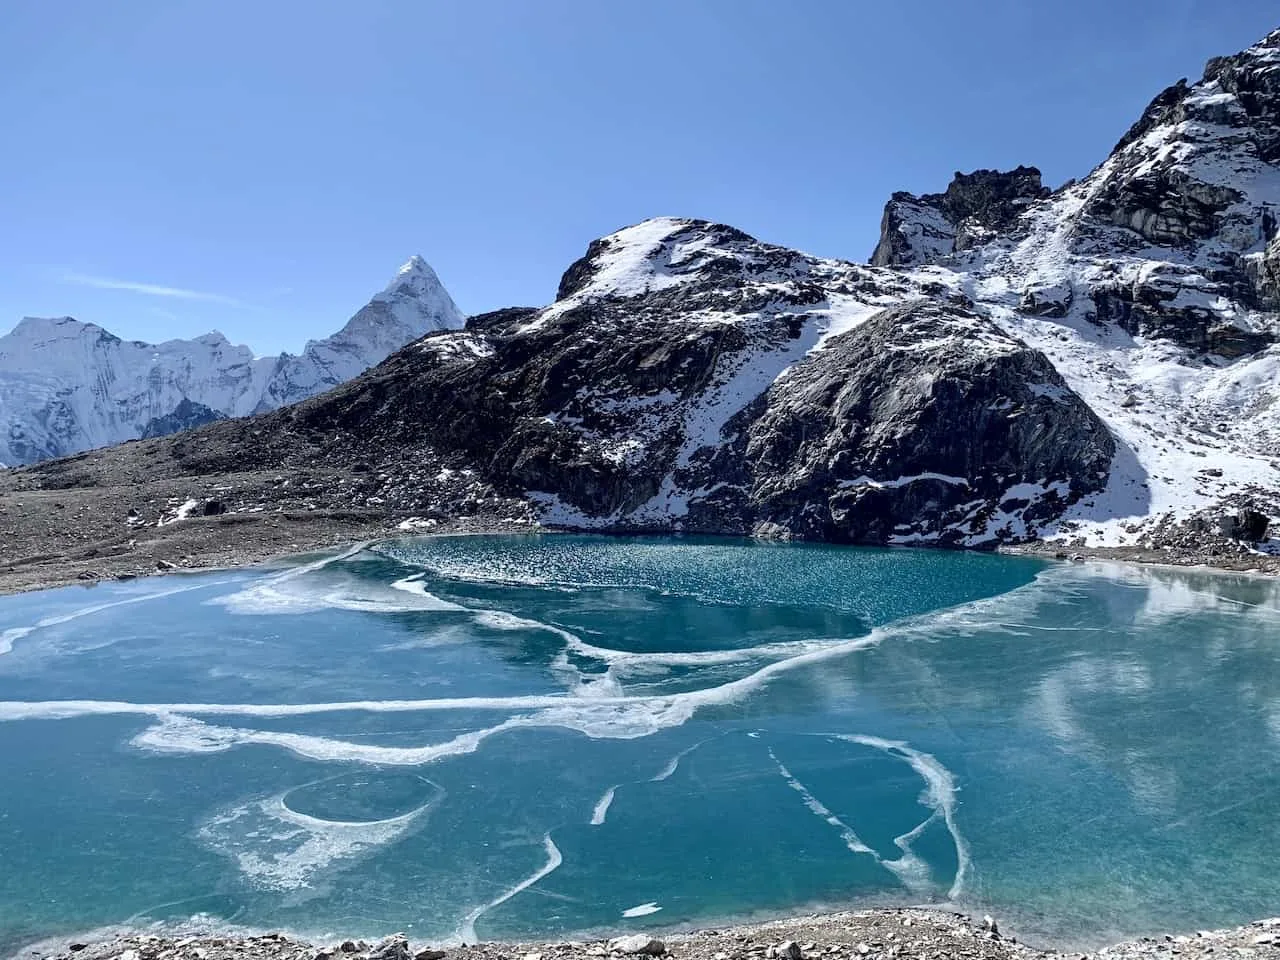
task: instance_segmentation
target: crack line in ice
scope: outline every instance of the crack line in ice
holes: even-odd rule
[[[463,920],[455,936],[464,944],[475,944],[479,942],[475,927],[475,923],[483,914],[509,900],[548,875],[558,868],[563,861],[562,854],[553,841],[549,832],[542,838],[548,861],[540,868],[492,901],[474,909]]]
[[[903,852],[904,858],[917,856],[911,851],[910,845],[936,817],[941,816],[952,838],[957,858],[957,870],[947,897],[953,900],[959,896],[970,868],[970,853],[967,841],[955,823],[955,811],[957,788],[952,773],[933,756],[913,748],[905,742],[858,734],[831,734],[836,739],[872,747],[904,760],[923,778],[927,786],[921,797],[922,802],[933,809],[934,815],[908,833],[896,838],[894,842]]]
[[[872,848],[862,841],[855,831],[815,797],[791,772],[777,757],[772,748],[768,748],[768,755],[777,767],[779,773],[791,788],[798,793],[809,810],[837,830],[846,846],[852,853],[872,855],[879,862],[881,859]]]
[[[651,778],[649,782],[660,782],[669,779],[677,770],[683,758],[684,758],[715,738],[713,737],[698,742],[676,753],[668,763],[658,774]]]
[[[89,606],[67,613],[43,618],[31,626],[11,628],[0,634],[0,656],[11,652],[14,642],[40,629],[65,623],[109,609],[167,597],[199,589],[205,589],[223,584],[228,581],[215,581],[213,582],[189,585]]]

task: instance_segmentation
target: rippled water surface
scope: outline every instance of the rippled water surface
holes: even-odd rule
[[[1280,911],[1280,599],[1272,582],[1164,570],[1039,563],[1013,557],[714,541],[515,537],[407,539],[270,571],[222,573],[0,597],[0,955],[26,941],[120,923],[199,922],[289,929],[310,936],[408,931],[415,940],[550,936],[608,928],[681,926],[817,906],[941,902],[995,914],[1032,941],[1086,943],[1161,929],[1218,926]]]

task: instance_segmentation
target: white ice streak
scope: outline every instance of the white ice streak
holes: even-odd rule
[[[707,740],[703,740],[675,754],[659,773],[650,779],[650,782],[659,782],[667,780],[676,773],[682,760],[707,742]]]
[[[305,758],[322,761],[357,762],[395,766],[418,766],[431,763],[441,758],[473,753],[487,737],[519,725],[519,721],[510,721],[491,727],[462,734],[444,742],[414,747],[393,747],[354,743],[315,735],[218,726],[189,717],[174,714],[161,717],[157,723],[135,736],[130,743],[136,747],[155,753],[184,754],[215,753],[250,744],[274,746]]]
[[[454,937],[464,944],[475,944],[479,942],[475,927],[475,923],[483,914],[509,900],[554,871],[561,865],[563,859],[549,832],[542,838],[547,860],[543,866],[495,899],[476,908],[466,915]]]
[[[18,640],[28,635],[34,631],[37,627],[19,627],[7,629],[0,634],[0,656],[9,653],[13,648],[13,644]]]
[[[572,634],[566,634],[568,652],[607,663],[625,676],[629,667],[639,667],[645,665],[670,666],[705,666],[741,663],[755,659],[788,659],[802,653],[817,651],[848,642],[847,638],[821,639],[777,642],[749,647],[709,651],[635,652],[601,647],[591,644]]]
[[[462,611],[466,608],[430,594],[416,576],[407,577],[385,586],[354,581],[322,586],[302,582],[304,576],[353,557],[366,549],[368,544],[362,542],[341,553],[324,557],[264,579],[234,593],[210,599],[208,603],[222,606],[232,613],[247,615],[289,615],[335,609],[384,614],[419,612],[443,612]]]
[[[799,781],[777,757],[771,747],[767,753],[777,767],[779,773],[791,788],[799,794],[806,807],[813,813],[834,828],[850,851],[857,854],[868,854],[880,860],[873,849],[863,842],[854,830],[817,799],[805,785]]]
[[[904,854],[899,861],[884,861],[886,867],[893,869],[896,863],[906,884],[908,876],[918,877],[921,870],[928,871],[909,846],[931,822],[941,818],[952,838],[957,860],[957,868],[948,897],[954,901],[961,892],[970,867],[970,853],[968,844],[955,822],[955,812],[957,789],[952,773],[933,756],[913,748],[905,742],[858,734],[839,734],[836,739],[872,747],[905,760],[925,781],[926,787],[920,798],[922,803],[934,811],[931,816],[911,831],[896,838],[894,842]]]
[[[626,909],[621,913],[622,917],[630,919],[647,916],[660,911],[664,909],[656,903],[658,902],[649,902]]]
[[[605,823],[608,811],[614,799],[617,788],[617,785],[611,787],[606,791],[595,805],[590,821],[590,825],[597,826]]]

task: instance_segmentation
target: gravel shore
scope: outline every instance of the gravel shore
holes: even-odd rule
[[[247,472],[207,478],[160,479],[139,483],[46,490],[22,484],[22,474],[0,472],[0,594],[134,578],[168,572],[236,567],[280,557],[407,533],[398,526],[409,519],[413,532],[450,533],[511,532],[535,527],[524,516],[483,506],[465,517],[412,518],[376,507],[344,503],[344,482],[350,482],[349,471],[316,471],[310,472],[305,484],[287,483],[275,472]],[[179,516],[184,504],[194,503],[186,516]]]
[[[533,943],[494,942],[437,949],[394,934],[376,943],[351,940],[316,945],[274,933],[252,936],[197,935],[193,936],[124,935],[87,943],[63,941],[32,945],[14,954],[14,960],[360,960],[626,960],[630,958],[667,957],[677,960],[984,960],[1186,960],[1237,958],[1244,960],[1277,960],[1280,956],[1280,917],[1232,929],[1143,938],[1088,953],[1040,951],[1001,934],[997,924],[950,913],[918,909],[879,909],[826,914],[658,937],[640,933],[611,939]]]
[[[429,518],[349,503],[334,494],[350,476],[346,471],[311,471],[305,485],[282,485],[280,476],[270,472],[248,472],[209,478],[160,479],[142,483],[63,489],[26,488],[0,470],[0,594],[129,579],[163,573],[237,567],[358,542],[416,533],[465,534],[528,532],[541,529],[522,504],[494,497],[479,497],[466,516],[437,513]],[[1273,576],[1280,575],[1280,555],[1267,555],[1242,545],[1213,542],[1201,548],[1086,548],[1038,542],[1001,548],[1003,553],[1061,560],[1102,560],[1187,567]],[[178,517],[184,505],[195,503],[186,516]]]

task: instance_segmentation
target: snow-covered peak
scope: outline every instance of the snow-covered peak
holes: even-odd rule
[[[1280,29],[1276,29],[1245,51],[1243,55],[1275,62],[1280,62]]]
[[[765,246],[737,228],[704,220],[663,216],[650,219],[624,228],[590,243],[585,255],[565,272],[558,289],[557,300],[563,310],[578,302],[605,297],[622,298],[633,297],[679,285],[713,264],[742,267]]]
[[[417,300],[429,305],[434,309],[443,310],[451,308],[453,312],[457,310],[436,273],[422,256],[414,254],[398,270],[396,274],[383,290],[372,298],[375,301]]]
[[[457,307],[431,266],[420,255],[414,255],[403,264],[385,288],[373,297],[368,305],[356,313],[337,337],[373,338],[383,341],[390,339],[398,340],[400,344],[437,330],[460,329],[465,323],[465,317]],[[381,327],[389,327],[383,334],[376,331]]]

